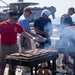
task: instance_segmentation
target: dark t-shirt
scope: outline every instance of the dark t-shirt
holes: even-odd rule
[[[64,14],[64,16],[63,14],[60,20],[60,23],[63,24],[68,24],[70,26],[73,24],[72,19],[68,14]]]
[[[46,25],[48,24],[46,23],[51,23],[51,20],[48,18],[49,19],[45,19],[41,17],[39,17],[39,18],[35,20],[34,25],[34,27],[36,27],[42,31],[44,31],[45,24]],[[43,34],[42,34],[36,33],[44,37],[47,37]]]

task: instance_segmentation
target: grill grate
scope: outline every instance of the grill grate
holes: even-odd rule
[[[52,55],[57,53],[57,51],[56,50],[52,50],[40,49],[36,49],[34,50],[29,50],[24,52],[16,53],[12,54],[7,56],[7,58],[12,58],[25,59],[34,59],[42,57],[47,56],[51,54]]]

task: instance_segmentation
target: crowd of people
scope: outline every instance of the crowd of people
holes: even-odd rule
[[[48,39],[48,36],[49,38],[52,34],[53,28],[51,20],[49,17],[49,16],[51,13],[50,11],[46,9],[42,11],[40,17],[34,21],[34,29],[36,33],[37,34],[33,34],[31,31],[29,23],[27,19],[27,17],[28,17],[33,13],[30,8],[26,7],[28,8],[24,8],[23,14],[18,18],[18,12],[15,10],[10,10],[9,13],[9,19],[0,23],[0,33],[1,37],[0,50],[0,74],[2,75],[4,74],[5,64],[6,66],[5,59],[6,55],[8,55],[14,53],[19,52],[19,48],[17,44],[17,35],[19,32],[21,47],[23,47],[27,44],[24,44],[26,39],[30,39],[30,38],[34,40],[36,44],[36,47],[39,48],[43,49],[46,43],[47,44],[51,45],[51,39]],[[68,9],[68,13],[63,15],[62,16],[60,22],[60,24],[69,25],[67,26],[72,26],[73,24],[72,20],[70,16],[70,15],[74,14],[74,9],[73,7]],[[45,42],[37,42],[37,36],[39,39],[41,35],[42,39],[44,38],[42,37],[47,38],[43,41]],[[11,75],[12,72],[12,75],[15,75],[15,71],[11,72],[10,68],[11,68],[9,65],[9,70],[8,75]],[[50,27],[50,30],[48,30],[49,28],[45,30],[45,26],[48,26],[46,25],[50,25],[51,29]],[[14,64],[13,65],[14,67]]]

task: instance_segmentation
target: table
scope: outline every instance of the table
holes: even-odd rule
[[[35,67],[35,75],[37,75],[37,71],[38,67],[37,65],[44,62],[48,62],[48,69],[49,67],[52,71],[52,75],[56,75],[56,71],[55,73],[56,69],[56,60],[58,57],[58,51],[56,50],[52,50],[40,49],[37,49],[33,50],[29,50],[22,53],[23,52],[17,53],[16,53],[9,55],[6,56],[6,63],[10,65],[14,65],[12,64],[17,65],[25,66],[31,68],[31,75],[33,75],[33,67]],[[52,60],[52,66],[50,66],[50,60]],[[12,67],[11,66],[11,68],[12,68]]]

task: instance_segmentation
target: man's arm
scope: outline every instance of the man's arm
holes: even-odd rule
[[[47,36],[49,34],[45,32],[40,30],[39,28],[35,27],[34,29],[36,33],[43,34]]]
[[[26,32],[35,37],[37,34],[34,33],[30,31],[25,30]]]
[[[21,33],[23,36],[30,39],[30,38],[33,39],[35,38],[26,31],[25,31]]]
[[[37,44],[38,41],[45,42],[47,40],[41,36],[37,35],[33,36],[28,33],[29,32],[23,31],[25,32],[21,33],[23,36],[30,39],[30,38],[33,39]]]

